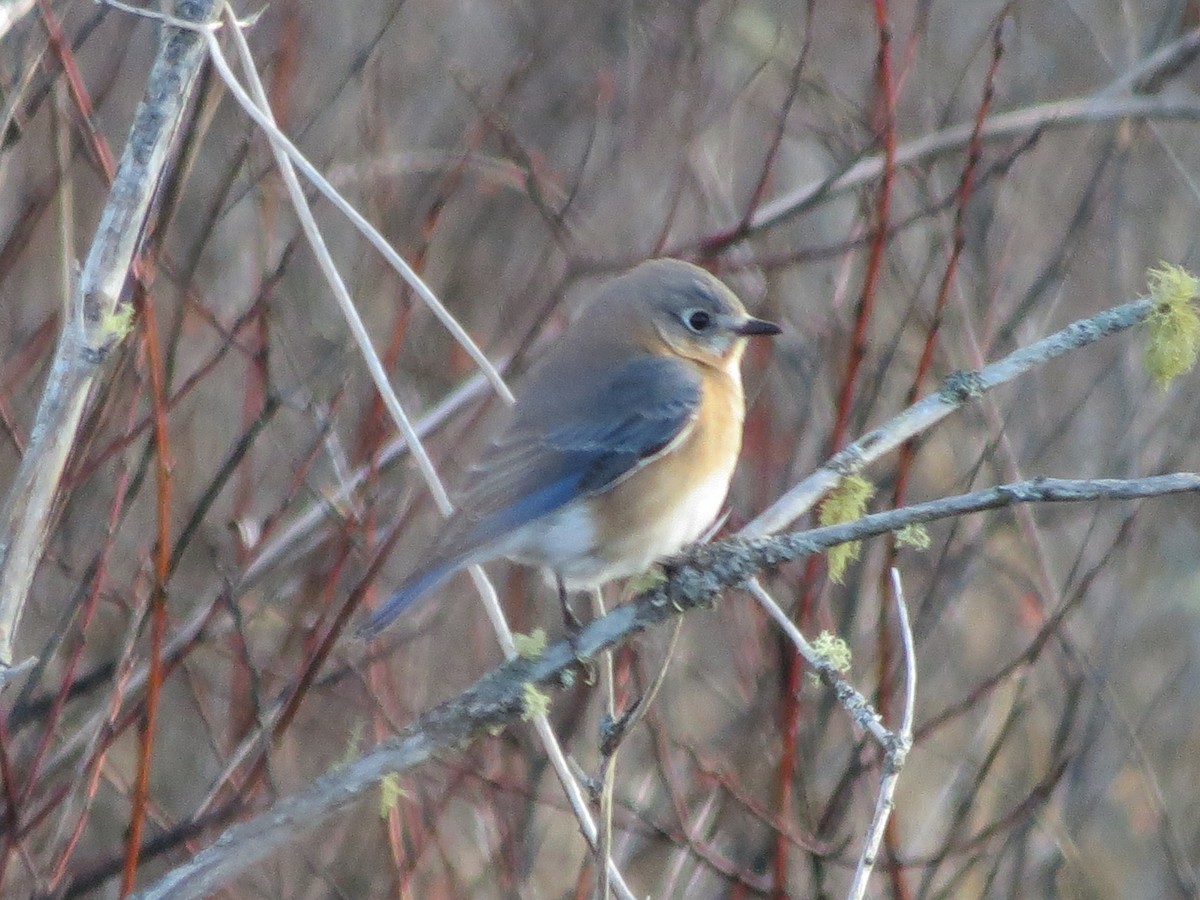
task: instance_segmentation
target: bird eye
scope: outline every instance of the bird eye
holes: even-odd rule
[[[684,319],[688,328],[694,332],[699,333],[707,329],[712,324],[712,317],[707,311],[701,310],[693,310],[686,313]]]

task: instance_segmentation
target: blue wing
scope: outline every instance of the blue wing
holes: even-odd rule
[[[692,424],[701,401],[700,375],[679,360],[640,354],[603,378],[583,362],[568,372],[541,371],[519,398],[511,422],[485,454],[465,489],[457,512],[447,522],[424,563],[387,602],[378,607],[362,633],[375,634],[419,598],[464,565],[491,558],[490,549],[510,533],[581,498],[600,493],[657,455]]]
[[[518,404],[512,425],[502,433],[479,464],[462,500],[461,528],[448,528],[442,545],[463,544],[483,546],[576,500],[605,490],[663,450],[689,426],[698,411],[701,397],[700,378],[692,369],[674,359],[645,355],[633,359],[602,380],[581,379],[581,385],[555,385],[543,378]]]

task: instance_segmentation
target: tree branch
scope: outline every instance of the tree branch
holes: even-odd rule
[[[64,469],[75,441],[89,391],[108,353],[124,338],[129,329],[131,309],[121,298],[153,199],[163,175],[204,55],[204,44],[194,32],[166,28],[110,192],[72,300],[33,427],[31,441],[0,515],[0,688],[19,672],[13,668],[16,630],[42,553]],[[211,18],[216,4],[210,0],[177,0],[176,13],[180,18],[200,22]]]
[[[572,669],[654,625],[712,603],[724,590],[740,585],[762,570],[821,551],[840,543],[878,535],[909,525],[1022,503],[1138,499],[1183,492],[1200,492],[1200,474],[1180,473],[1131,480],[1033,479],[875,514],[851,523],[765,538],[729,540],[695,547],[666,563],[666,581],[589,625],[571,640],[553,644],[538,659],[514,659],[493,670],[457,697],[422,715],[393,739],[376,747],[354,763],[334,769],[300,793],[282,800],[255,818],[228,828],[216,842],[136,896],[141,900],[188,900],[203,897],[246,868],[315,827],[368,792],[387,773],[408,771],[438,753],[461,750],[468,742],[531,716],[525,700],[531,687],[558,687],[574,682]],[[841,681],[823,659],[810,660],[825,680]],[[841,699],[842,685],[834,684]]]

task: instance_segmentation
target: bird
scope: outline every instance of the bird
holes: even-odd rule
[[[557,584],[567,617],[566,591],[595,589],[609,581],[636,575],[702,537],[723,508],[740,450],[745,406],[740,365],[749,338],[781,334],[778,324],[750,316],[732,289],[704,269],[679,259],[649,259],[603,284],[550,349],[531,368],[495,436],[468,476],[455,511],[445,520],[419,564],[358,630],[360,637],[371,639],[461,568],[502,558],[547,570]]]

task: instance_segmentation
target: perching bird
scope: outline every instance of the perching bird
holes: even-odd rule
[[[733,291],[703,269],[675,259],[650,260],[606,284],[529,374],[504,425],[470,477],[454,514],[448,518],[415,572],[370,617],[360,634],[373,637],[424,595],[463,567],[503,557],[551,571],[562,590],[594,588],[610,580],[637,574],[701,536],[715,520],[725,500],[741,445],[744,403],[739,365],[749,336],[779,334],[777,324],[750,317]]]

